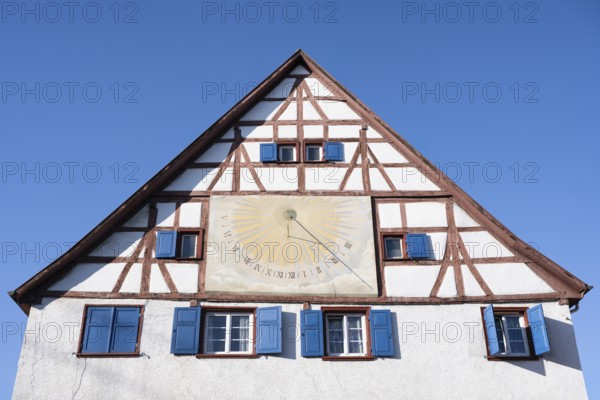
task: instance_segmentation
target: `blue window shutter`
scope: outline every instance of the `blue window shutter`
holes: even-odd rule
[[[493,306],[490,305],[484,309],[484,315],[485,327],[487,335],[487,342],[489,353],[491,356],[498,354],[500,351],[500,347],[498,341],[497,332],[495,322]]]
[[[261,143],[260,146],[260,161],[263,162],[272,162],[277,161],[277,144],[275,143]]]
[[[369,314],[370,324],[371,342],[372,356],[394,356],[394,343],[393,339],[392,316],[390,310],[370,310]]]
[[[257,309],[257,346],[256,350],[258,354],[265,354],[282,353],[282,310],[281,306],[275,306],[273,307],[265,307]]]
[[[114,308],[110,307],[88,307],[87,309],[84,336],[81,351],[83,353],[107,353],[109,350],[110,337],[113,318]]]
[[[344,161],[344,147],[343,143],[339,142],[327,142],[324,144],[325,160],[330,161]]]
[[[434,258],[434,254],[432,242],[430,236],[426,234],[407,234],[406,239],[407,250],[409,258],[414,259],[430,259]]]
[[[156,252],[156,258],[175,258],[176,240],[177,231],[158,231],[157,233],[155,254]]]
[[[201,307],[179,307],[175,308],[174,313],[171,347],[171,353],[176,355],[191,354],[198,354],[199,350],[200,316]]]
[[[527,310],[527,316],[532,336],[535,354],[539,355],[550,351],[550,346],[543,311],[541,304],[536,305]]]
[[[140,308],[136,307],[118,307],[114,309],[113,325],[112,330],[110,352],[129,353],[133,353],[136,351],[140,316]]]
[[[320,357],[324,355],[323,332],[323,315],[321,310],[300,310],[301,334],[301,355],[304,357]]]

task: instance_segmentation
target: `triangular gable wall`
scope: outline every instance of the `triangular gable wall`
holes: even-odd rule
[[[193,263],[160,261],[154,258],[155,231],[163,229],[207,229],[209,196],[224,194],[368,195],[373,197],[379,235],[395,230],[428,232],[434,242],[436,260],[401,264],[381,263],[381,301],[430,302],[557,298],[577,302],[590,287],[517,238],[400,137],[300,50],[232,109],[73,248],[11,294],[18,302],[26,304],[35,296],[54,295],[129,297],[201,298],[206,295],[203,285],[204,261]],[[259,144],[274,141],[320,142],[337,141],[345,143],[345,159],[335,164],[264,165],[259,158]]]

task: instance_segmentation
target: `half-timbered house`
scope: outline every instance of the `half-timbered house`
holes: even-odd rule
[[[13,399],[272,398],[570,398],[587,397],[570,313],[591,287],[515,236],[307,55],[299,50],[72,248],[10,294],[28,316],[27,331],[31,333],[52,322],[63,333],[45,341],[32,334],[25,335]]]

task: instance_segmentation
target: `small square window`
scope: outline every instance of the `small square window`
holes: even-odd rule
[[[253,352],[253,313],[247,312],[211,312],[206,312],[204,327],[204,337],[203,344],[204,354],[249,354]]]
[[[181,235],[181,245],[180,258],[197,258],[197,253],[198,233],[185,233]]]
[[[319,144],[307,144],[305,147],[305,161],[308,162],[317,162],[322,161],[322,146]]]
[[[384,238],[384,259],[400,259],[404,258],[402,245],[403,245],[403,236],[390,236]]]
[[[296,146],[294,145],[282,145],[278,146],[279,153],[279,157],[278,161],[283,162],[292,162],[296,161]]]
[[[347,314],[335,313],[327,314],[326,315],[326,332],[327,356],[367,356],[367,351],[365,314],[359,313],[351,313]]]

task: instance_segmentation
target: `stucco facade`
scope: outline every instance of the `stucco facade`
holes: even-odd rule
[[[13,399],[130,399],[233,398],[296,399],[313,397],[339,399],[415,399],[587,399],[569,308],[555,302],[543,304],[552,350],[537,361],[487,361],[480,308],[486,304],[438,305],[389,305],[394,319],[395,357],[368,361],[327,361],[300,357],[298,316],[303,304],[283,304],[283,353],[251,359],[199,359],[194,356],[174,356],[169,351],[174,307],[190,305],[182,302],[149,300],[121,300],[118,304],[143,304],[145,308],[140,345],[142,356],[134,358],[76,358],[84,304],[115,304],[109,300],[64,299],[47,299],[31,309],[16,381]],[[246,303],[250,306],[267,305]]]

